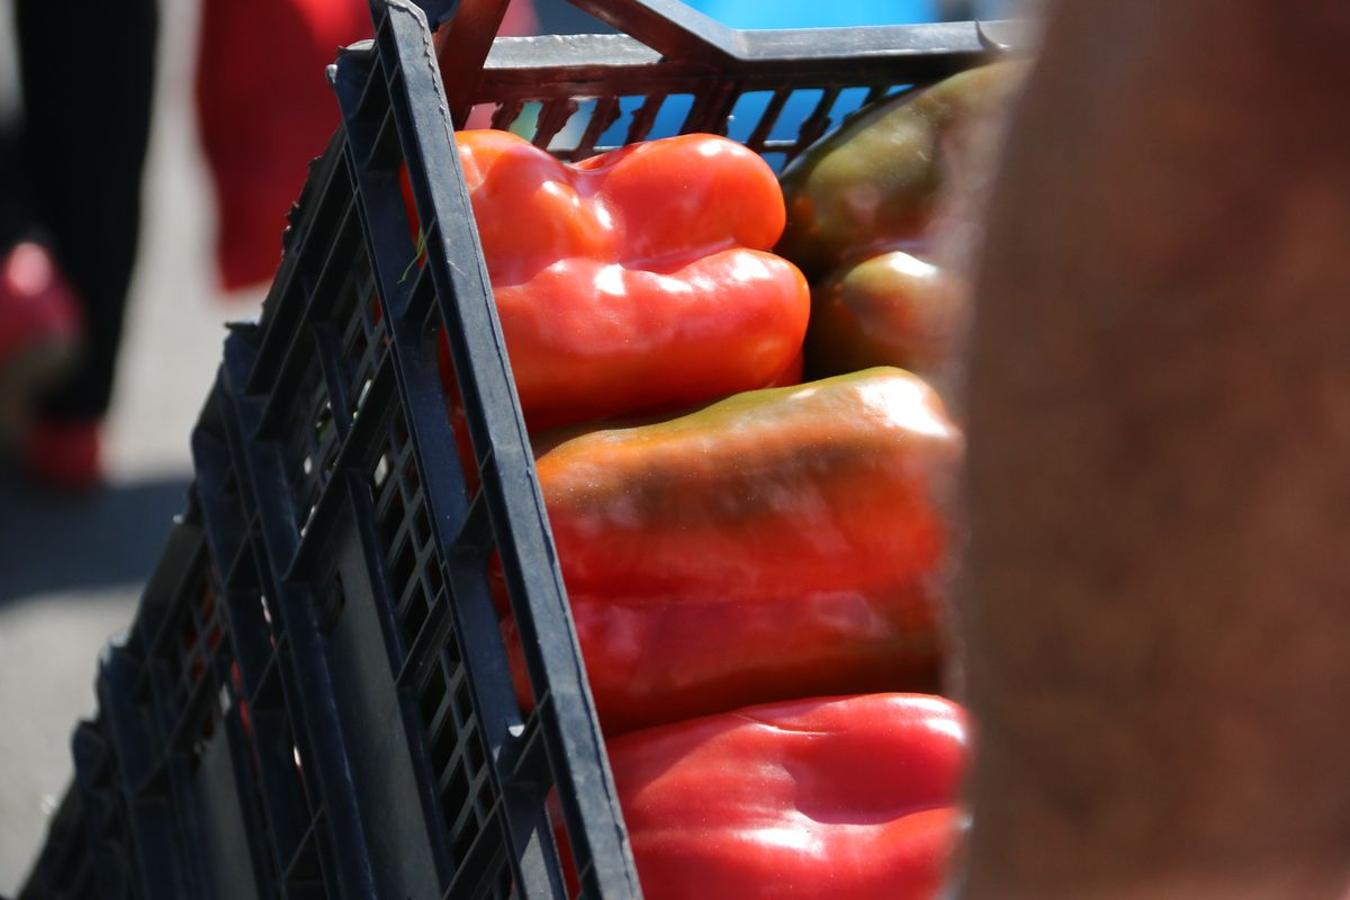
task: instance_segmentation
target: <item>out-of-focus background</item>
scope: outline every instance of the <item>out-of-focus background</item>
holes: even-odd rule
[[[140,255],[128,308],[113,408],[106,430],[106,488],[90,496],[62,497],[33,490],[13,475],[0,472],[0,894],[16,891],[45,833],[46,819],[70,777],[69,737],[77,718],[93,709],[92,681],[99,649],[130,621],[142,584],[158,556],[173,516],[182,508],[190,475],[188,436],[218,362],[225,320],[253,317],[265,288],[222,295],[211,255],[215,217],[193,110],[193,71],[200,11],[196,0],[162,0],[158,82],[146,178]],[[897,23],[917,14],[947,18],[996,17],[1007,12],[1010,0],[891,0]],[[15,79],[10,25],[12,0],[0,0],[0,108],[13,101]],[[825,5],[783,0],[783,8],[801,7],[791,24],[850,24],[849,4]],[[713,14],[736,7],[728,0],[706,0],[701,6]],[[730,25],[758,24],[728,16]]]
[[[0,757],[0,894],[17,890],[44,835],[51,802],[59,798],[71,773],[69,737],[77,718],[93,709],[93,677],[99,648],[131,619],[140,586],[156,559],[173,515],[182,508],[190,475],[188,434],[218,361],[225,319],[249,316],[260,301],[261,291],[226,299],[216,293],[211,254],[209,189],[192,118],[191,94],[198,8],[195,2],[163,0],[156,106],[145,183],[141,249],[129,306],[113,408],[106,432],[107,489],[89,497],[58,497],[29,488],[10,473],[0,475]],[[10,27],[13,4],[3,2],[0,11],[5,33],[0,41],[0,86],[14,87]]]

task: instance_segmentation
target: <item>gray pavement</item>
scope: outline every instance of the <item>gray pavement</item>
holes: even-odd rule
[[[174,514],[182,508],[190,471],[187,437],[219,359],[223,320],[252,317],[260,295],[224,298],[216,292],[209,254],[210,202],[191,112],[191,56],[196,44],[196,4],[190,0],[161,0],[163,18],[160,81],[145,193],[145,222],[114,407],[106,432],[109,489],[89,498],[57,500],[31,491],[12,479],[0,480],[0,741],[0,895],[15,891],[45,833],[47,816],[71,775],[69,736],[77,718],[93,710],[92,680],[100,647],[129,622],[143,581],[156,560]],[[0,0],[0,17],[7,17],[9,4]]]

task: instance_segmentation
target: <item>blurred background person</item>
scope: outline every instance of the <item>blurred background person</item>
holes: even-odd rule
[[[199,135],[211,180],[216,207],[214,249],[217,272],[224,291],[236,291],[269,283],[279,262],[287,213],[304,185],[308,162],[323,152],[339,121],[339,105],[323,73],[340,48],[372,35],[371,16],[367,0],[203,0],[195,80],[195,98]],[[512,0],[503,22],[501,34],[533,34],[537,21],[530,0]]]
[[[158,19],[155,0],[129,0],[116,4],[59,4],[38,0],[16,0],[13,8],[21,102],[0,125],[0,359],[0,438],[28,475],[57,488],[80,489],[96,485],[100,476],[100,428],[110,403],[114,369],[139,233],[141,180],[149,131]]]

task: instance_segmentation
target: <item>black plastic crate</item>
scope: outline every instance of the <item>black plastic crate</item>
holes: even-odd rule
[[[39,856],[34,862],[23,892],[19,895],[21,900],[42,897],[67,899],[94,897],[94,857],[87,833],[84,806],[77,786],[71,784],[49,822],[47,835]]]
[[[966,69],[999,48],[995,30],[974,23],[804,32],[735,32],[667,0],[575,0],[626,34],[491,40],[506,0],[465,0],[433,37],[423,9],[407,0],[373,0],[375,39],[343,51],[330,73],[341,112],[340,128],[311,171],[285,239],[284,257],[258,323],[233,327],[217,382],[192,438],[197,484],[131,632],[100,669],[101,736],[115,777],[112,799],[127,840],[79,846],[67,821],[91,822],[84,779],[58,819],[42,861],[67,853],[92,873],[106,856],[125,867],[128,896],[393,897],[637,897],[640,890],[588,689],[452,134],[475,106],[490,106],[494,125],[514,125],[563,159],[576,159],[668,130],[730,133],[780,166],[863,102]],[[521,636],[535,707],[525,715],[515,699],[487,570],[496,559]],[[436,359],[441,336],[448,338],[467,435],[454,432]],[[40,885],[53,866],[41,861],[29,886]],[[416,209],[405,207],[401,179],[407,175]],[[459,448],[472,444],[468,473]]]
[[[243,503],[241,476],[231,461],[216,391],[193,437],[196,476],[185,515],[176,523],[128,632],[102,654],[96,679],[99,719],[80,725],[73,740],[76,777],[22,896],[192,898],[368,896],[370,891],[344,891],[342,879],[349,869],[364,870],[363,854],[354,838],[334,818],[323,798],[342,795],[346,789],[330,790],[320,779],[342,755],[308,719],[297,701],[302,692],[319,709],[332,706],[320,691],[301,690],[293,663],[292,636],[273,604],[261,541]],[[354,865],[343,866],[336,846],[353,850]]]
[[[293,542],[296,526],[290,521],[275,521],[271,502],[278,498],[261,453],[241,436],[241,411],[228,392],[223,369],[193,436],[197,497],[219,585],[219,606],[228,624],[230,666],[220,684],[241,711],[239,729],[230,731],[245,753],[237,786],[244,806],[253,811],[252,856],[261,895],[292,897],[373,897],[374,884],[353,797],[352,772],[340,731],[329,671],[323,659],[323,635],[309,594],[281,588],[276,560]],[[231,705],[221,693],[222,711]]]
[[[99,662],[96,684],[98,719],[80,724],[71,740],[76,775],[22,896],[118,897],[137,898],[225,895],[220,891],[201,891],[201,885],[218,885],[230,896],[258,896],[248,842],[266,832],[245,818],[237,776],[239,744],[225,735],[240,722],[229,680],[230,646],[201,529],[190,514],[174,528],[159,567],[149,583],[135,620],[123,640],[107,648]]]
[[[20,900],[76,899],[138,896],[132,889],[133,880],[126,868],[131,857],[125,813],[117,796],[115,777],[106,741],[96,722],[81,722],[73,734],[71,743],[76,775],[50,822],[47,839],[19,896]]]

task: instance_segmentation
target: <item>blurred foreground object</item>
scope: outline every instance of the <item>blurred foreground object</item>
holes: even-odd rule
[[[966,899],[1330,900],[1347,896],[1350,823],[1350,726],[1342,708],[1350,687],[1350,466],[1350,271],[1344,266],[1350,223],[1350,7],[1340,4],[1127,3],[1066,0],[1054,5],[1045,45],[1008,143],[979,279],[969,376],[968,550],[958,602],[966,652],[967,697],[978,733]]]
[[[798,700],[757,706],[632,733],[609,741],[609,756],[647,900],[687,898],[846,898],[850,900],[927,900],[934,895],[958,832],[957,789],[966,754],[965,718],[959,706],[934,695],[886,693]]]

